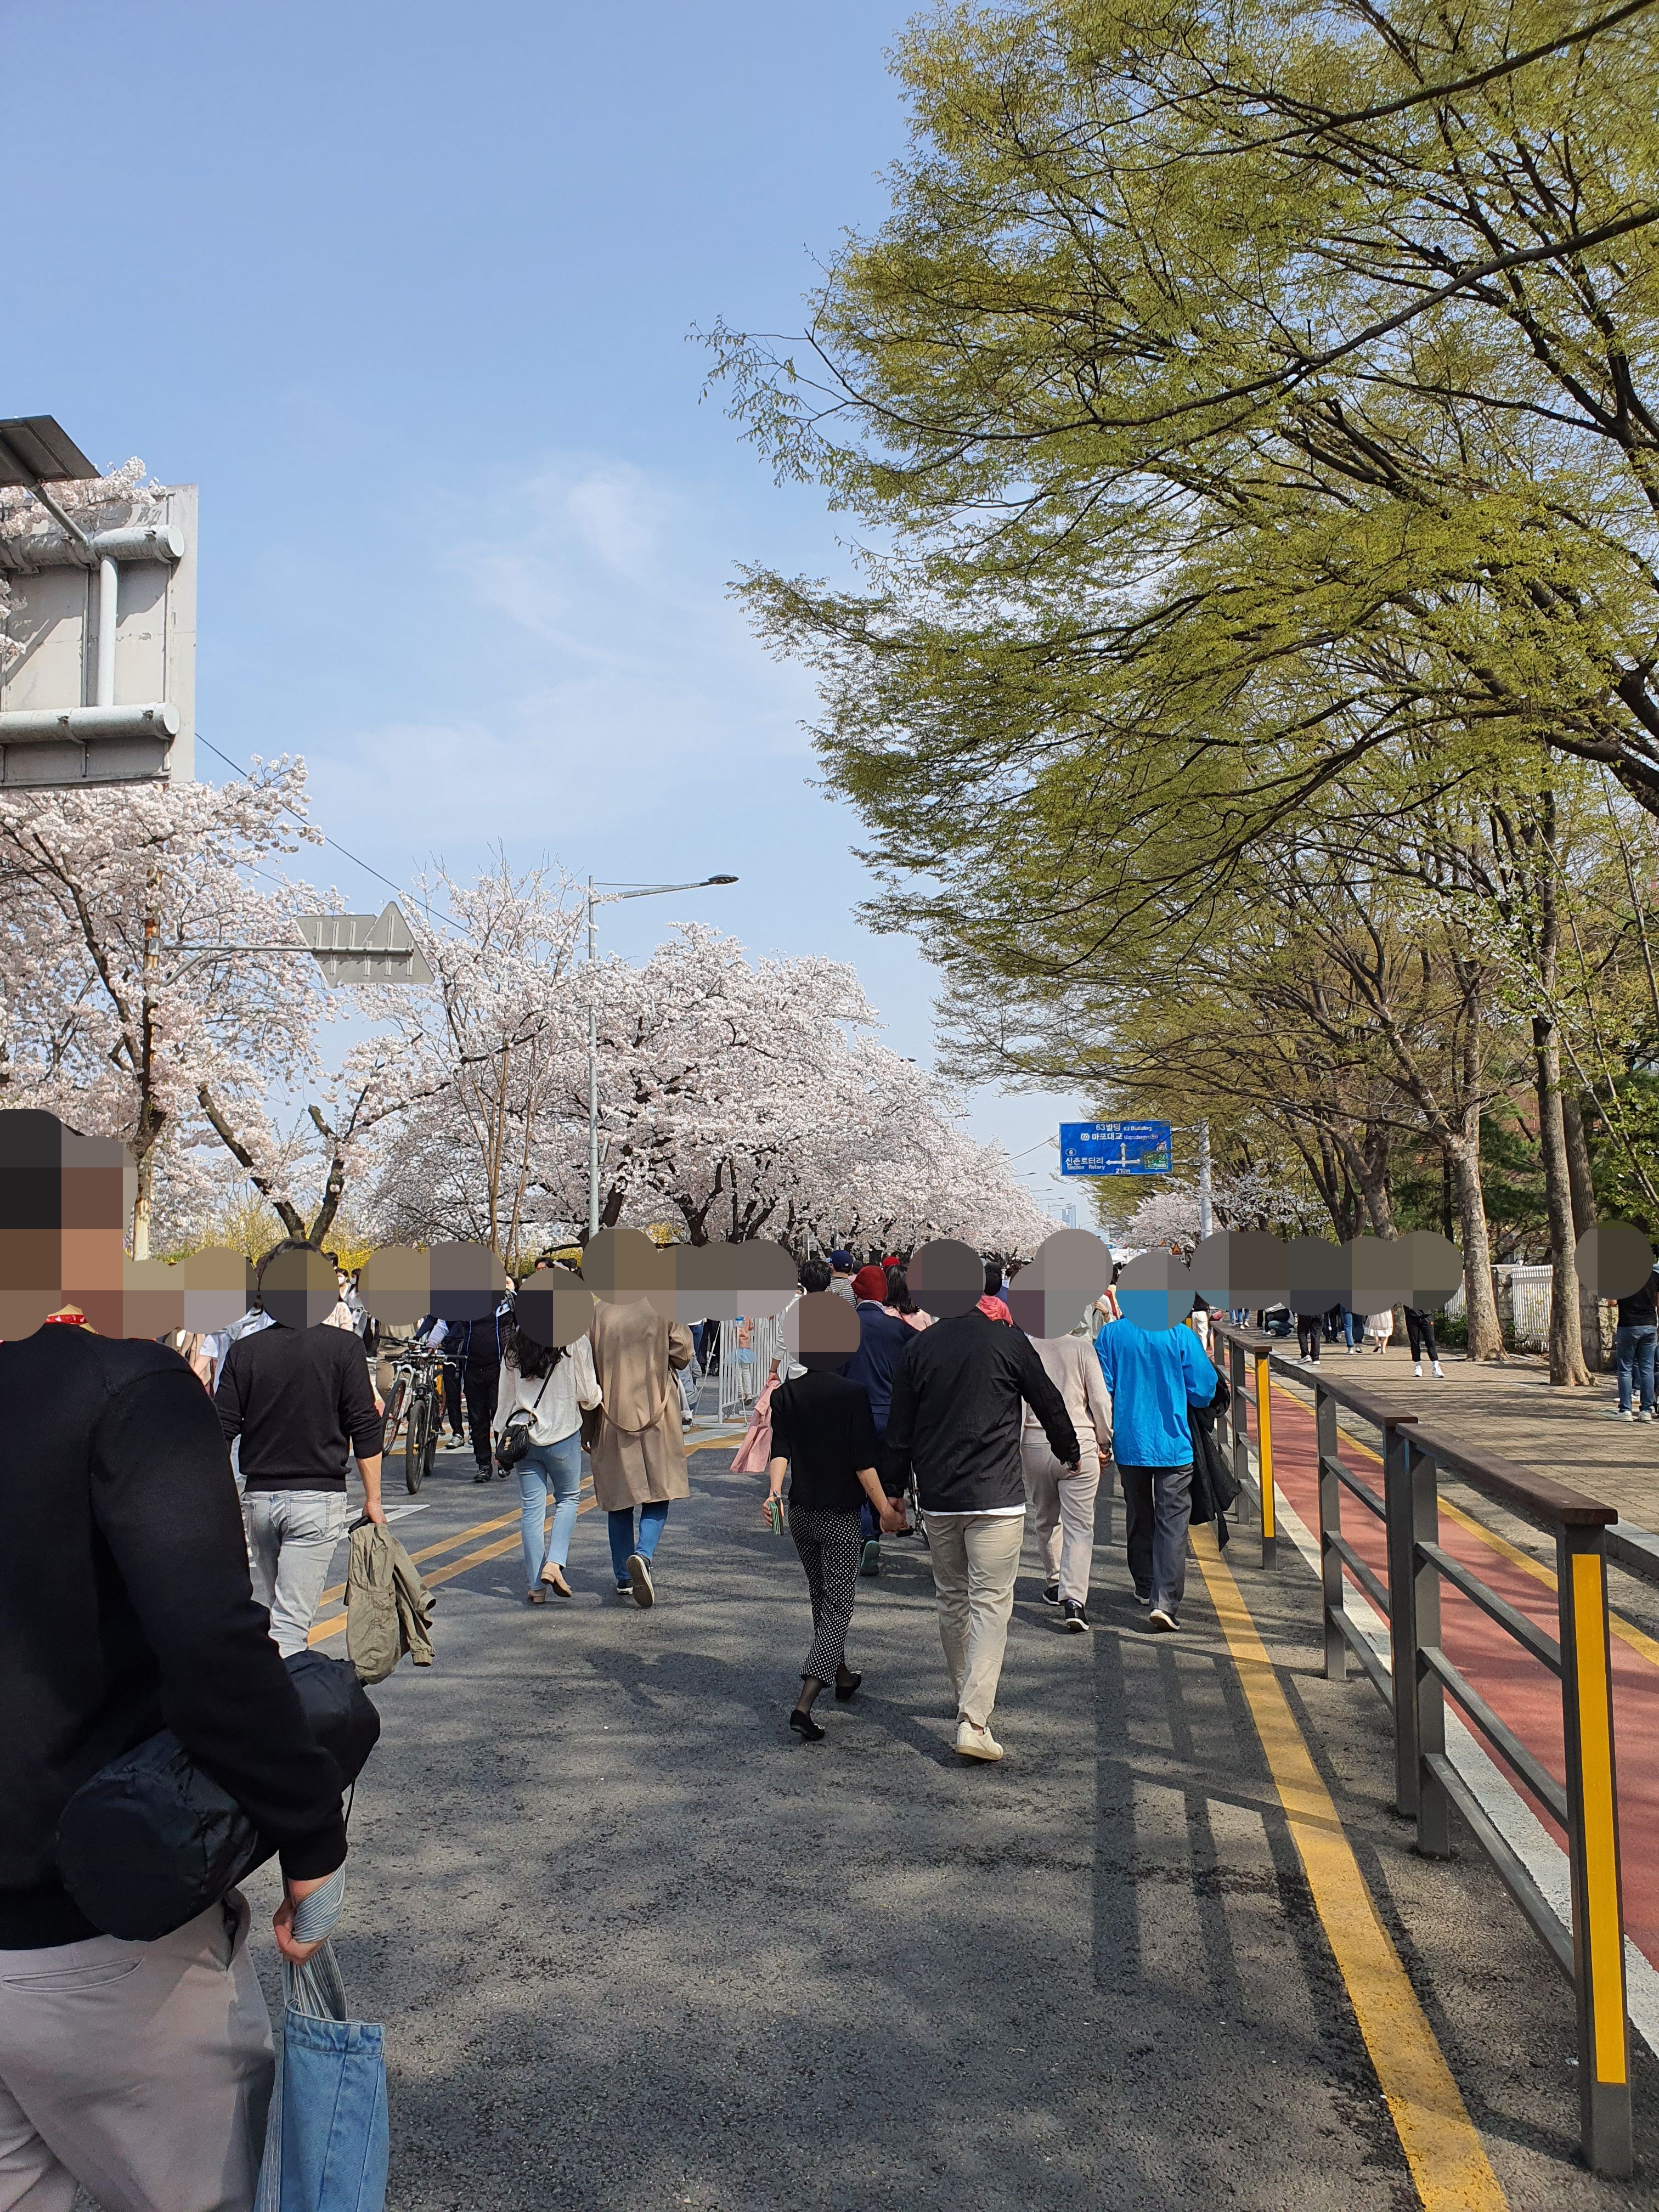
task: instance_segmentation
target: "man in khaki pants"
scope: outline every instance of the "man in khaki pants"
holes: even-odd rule
[[[952,1240],[941,1240],[918,1251],[908,1273],[911,1292],[923,1310],[945,1316],[913,1338],[895,1377],[884,1451],[884,1477],[895,1492],[914,1469],[935,1580],[941,1640],[957,1705],[955,1749],[966,1758],[996,1761],[1004,1753],[991,1729],[1024,1530],[1021,1437],[1024,1407],[1031,1407],[1059,1462],[1074,1472],[1079,1463],[1079,1442],[1064,1401],[1023,1332],[976,1310],[985,1279],[980,1255]]]
[[[0,2212],[70,2212],[79,2185],[107,2212],[249,2212],[273,2072],[269,2019],[246,1945],[248,1911],[234,1892],[157,1942],[118,1941],[88,1920],[59,1875],[55,1835],[65,1803],[91,1775],[167,1724],[279,1848],[286,1892],[276,1921],[278,1946],[295,1962],[316,1948],[292,1938],[293,1910],[342,1866],[346,1852],[339,1768],[316,1743],[250,1585],[247,1554],[226,1445],[212,1402],[182,1358],[153,1341],[119,1337],[124,1317],[99,1285],[83,1293],[85,1310],[108,1334],[57,1320],[33,1330],[15,1304],[0,1330],[0,1384],[13,1424],[0,1473]],[[119,1146],[62,1130],[49,1115],[0,1112],[0,1218],[38,1220],[63,1156],[60,1234],[66,1270],[79,1247],[106,1234],[114,1284],[120,1285],[122,1172]]]

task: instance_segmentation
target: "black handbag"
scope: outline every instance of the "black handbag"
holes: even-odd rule
[[[199,1767],[172,1730],[162,1730],[105,1765],[75,1792],[60,1817],[57,1838],[58,1872],[71,1899],[96,1928],[125,1940],[152,1941],[172,1932],[204,1911],[277,1849],[228,1791]],[[284,1661],[315,1738],[340,1768],[342,1791],[355,1782],[380,1734],[380,1716],[349,1664],[307,1649]]]
[[[530,1448],[531,1432],[539,1405],[553,1370],[550,1365],[534,1401],[529,1409],[519,1408],[510,1416],[495,1445],[495,1457],[499,1466],[510,1470],[526,1456]]]

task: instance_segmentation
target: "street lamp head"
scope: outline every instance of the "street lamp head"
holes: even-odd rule
[[[704,880],[707,886],[736,884],[739,880],[737,876],[731,874],[715,874]]]

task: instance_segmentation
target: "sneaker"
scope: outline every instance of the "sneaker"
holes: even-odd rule
[[[992,1734],[988,1726],[978,1727],[965,1719],[959,1723],[954,1744],[955,1750],[964,1757],[984,1761],[998,1761],[1004,1757],[1003,1748]]]
[[[880,1549],[878,1539],[872,1538],[863,1545],[859,1572],[865,1577],[878,1577],[880,1572]]]
[[[643,1608],[648,1608],[654,1603],[654,1590],[648,1563],[642,1554],[636,1552],[628,1560],[629,1585],[636,1605]]]
[[[1443,1379],[1443,1370],[1439,1361],[1437,1359],[1431,1362],[1432,1373],[1435,1377]]]
[[[1065,1630],[1071,1632],[1084,1632],[1088,1631],[1090,1626],[1084,1605],[1072,1601],[1065,1601],[1062,1607],[1062,1624]]]
[[[1175,1632],[1178,1631],[1179,1624],[1173,1613],[1161,1607],[1154,1607],[1150,1613],[1150,1624],[1152,1629],[1161,1633]]]
[[[617,1595],[631,1597],[633,1594],[633,1584],[630,1579],[624,1578],[617,1580],[614,1586]]]
[[[1608,1409],[1608,1417],[1618,1420],[1632,1421],[1637,1418],[1634,1412],[1628,1408]]]
[[[1644,1418],[1652,1422],[1659,1423],[1659,1409],[1651,1409],[1647,1413]]]
[[[1420,1360],[1414,1363],[1413,1370],[1414,1376],[1420,1379],[1423,1372],[1422,1365]]]
[[[1042,1601],[1044,1604],[1052,1607],[1059,1607],[1061,1602],[1060,1585],[1057,1580],[1045,1585],[1042,1594]]]
[[[1138,1589],[1134,1593],[1135,1602],[1143,1607],[1151,1606],[1152,1595],[1150,1589],[1144,1592]]]

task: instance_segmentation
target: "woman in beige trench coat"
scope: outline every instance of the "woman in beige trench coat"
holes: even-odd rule
[[[650,1566],[672,1500],[690,1496],[681,1405],[674,1374],[691,1361],[693,1348],[690,1329],[665,1320],[645,1298],[626,1304],[599,1303],[590,1332],[595,1370],[602,1395],[599,1431],[590,1451],[596,1504],[608,1514],[609,1538],[617,1589],[647,1607],[655,1600]]]

